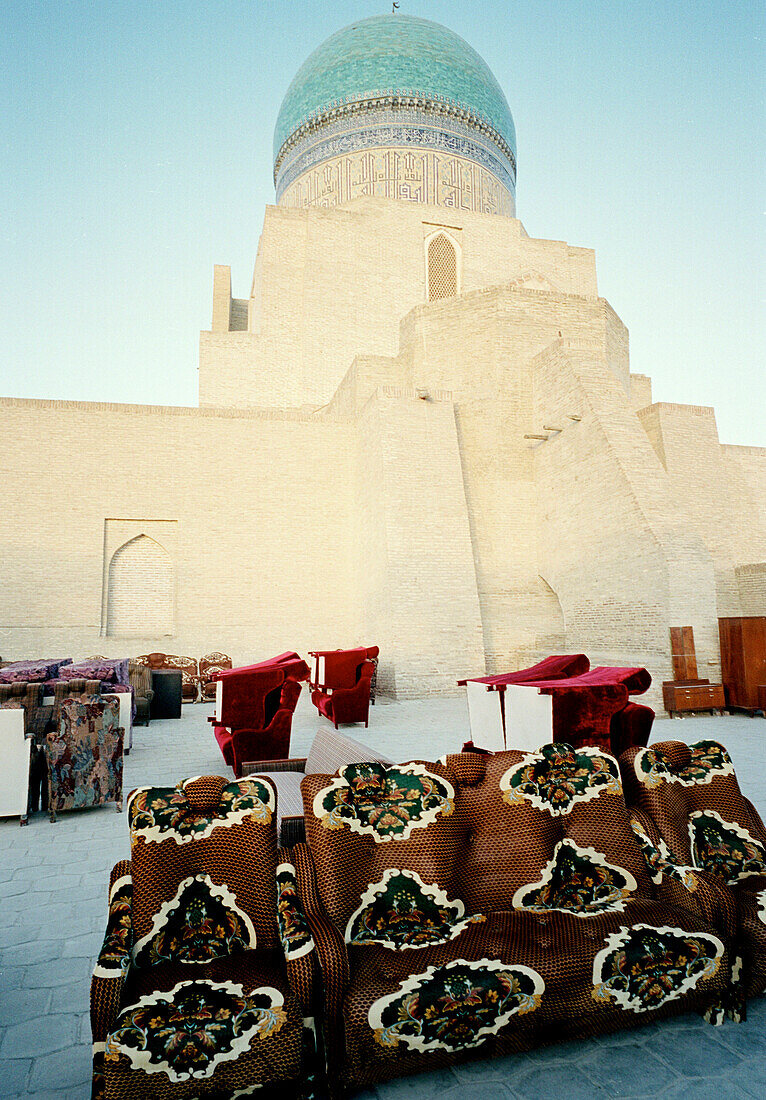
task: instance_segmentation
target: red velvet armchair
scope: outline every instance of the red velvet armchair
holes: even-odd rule
[[[339,723],[352,723],[363,722],[368,726],[371,683],[376,667],[379,647],[358,647],[352,650],[312,651],[310,655],[315,658],[314,675],[310,684],[311,698],[318,711],[338,728]]]
[[[309,666],[295,653],[286,653],[258,664],[220,672],[217,679],[216,713],[208,719],[214,726],[214,734],[227,764],[233,768],[236,777],[241,777],[243,764],[250,761],[283,759],[288,757],[292,719],[301,689],[301,682],[309,677]]]

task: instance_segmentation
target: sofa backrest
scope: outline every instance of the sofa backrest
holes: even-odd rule
[[[218,678],[224,679],[232,674],[263,670],[270,668],[281,668],[284,672],[286,677],[299,681],[308,680],[309,668],[305,661],[295,652],[289,651],[275,657],[269,658],[263,661],[246,666],[240,666],[232,669],[224,670]]]
[[[275,884],[277,843],[275,817],[276,796],[273,784],[265,777],[251,777],[230,782],[219,776],[201,776],[180,782],[176,787],[138,788],[128,798],[133,894],[134,962],[140,967],[168,961],[204,964],[221,957],[259,947],[270,949],[278,946]]]
[[[147,666],[131,660],[129,664],[129,677],[130,685],[134,690],[137,698],[145,698],[148,692],[152,690],[151,669]]]
[[[219,651],[214,651],[200,657],[198,662],[199,672],[200,676],[210,680],[215,674],[232,668],[232,659],[227,655]]]
[[[114,669],[114,681],[119,684],[123,684],[129,687],[129,658],[109,658],[104,656],[96,655],[96,656],[85,658],[84,662],[80,662],[80,665],[94,663],[109,666]]]
[[[45,659],[34,661],[24,661],[5,663],[0,670],[0,683],[29,682],[44,682],[58,677],[61,667],[71,664],[71,657],[61,659]]]
[[[462,752],[437,763],[418,761],[400,765],[355,764],[340,769],[337,775],[308,775],[302,780],[306,834],[316,865],[318,890],[329,915],[348,937],[361,908],[377,905],[383,896],[392,907],[394,885],[417,893],[414,904],[453,906],[458,916],[516,909],[562,909],[580,914],[622,910],[627,896],[653,897],[644,861],[626,814],[616,761],[594,749],[576,750],[556,744],[537,753],[505,752],[490,756]]]
[[[408,872],[418,890],[451,889],[455,880],[456,864],[464,849],[465,826],[455,814],[455,789],[451,774],[445,764],[417,761],[391,765],[371,761],[347,764],[335,774],[307,774],[301,782],[306,834],[316,868],[318,890],[325,909],[340,931],[346,935],[361,904],[374,904],[376,894],[386,893],[392,869]]]
[[[360,667],[368,658],[368,649],[364,647],[357,647],[349,650],[314,651],[313,655],[316,661],[313,679],[317,686],[335,689],[353,688],[358,681]]]
[[[455,886],[470,911],[522,908],[529,905],[535,888],[545,891],[552,905],[551,890],[563,897],[571,895],[571,876],[588,877],[650,898],[651,886],[644,861],[629,823],[621,788],[617,760],[595,748],[574,749],[566,744],[551,744],[532,754],[511,750],[489,756],[465,753],[445,758],[457,781],[457,804],[468,831],[468,843],[459,864],[459,876]]]
[[[590,664],[588,657],[584,654],[552,655],[530,667],[512,672],[481,677],[472,677],[456,681],[461,687],[469,681],[498,686],[527,683],[539,680],[561,679],[581,675],[589,670]]]
[[[758,875],[766,875],[766,833],[756,813],[741,793],[729,753],[719,742],[705,740],[689,745],[675,741],[659,742],[646,749],[632,748],[621,755],[620,764],[628,804],[650,813],[674,861],[719,875],[731,884]]]
[[[217,718],[221,725],[233,729],[246,729],[261,730],[268,726],[279,704],[281,687],[285,679],[285,672],[279,665],[265,668],[237,669],[222,673],[219,677],[221,703]],[[267,699],[270,695],[269,704],[267,708]]]

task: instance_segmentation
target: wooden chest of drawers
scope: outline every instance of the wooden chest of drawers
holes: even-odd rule
[[[663,699],[665,708],[671,716],[676,713],[680,713],[693,711],[722,709],[726,707],[723,684],[671,682],[663,682]]]

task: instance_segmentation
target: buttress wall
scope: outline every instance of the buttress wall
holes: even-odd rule
[[[720,676],[715,566],[709,548],[693,524],[638,418],[624,398],[623,390],[603,359],[600,345],[574,340],[561,340],[537,357],[534,364],[534,390],[539,419],[563,428],[544,441],[532,442],[538,493],[537,543],[542,574],[557,593],[563,609],[568,642],[584,648],[594,664],[645,665],[653,675],[655,703],[660,681],[672,678],[668,634],[670,625],[691,625],[694,629],[698,661],[706,676],[714,681]],[[566,420],[571,413],[581,417],[580,421]]]

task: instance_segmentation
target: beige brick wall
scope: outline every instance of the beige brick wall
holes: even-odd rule
[[[597,291],[593,253],[561,242],[531,240],[516,220],[460,213],[448,224],[445,210],[383,200],[359,200],[329,211],[268,208],[249,300],[232,299],[228,267],[216,267],[212,325],[200,338],[200,409],[0,399],[0,479],[24,489],[7,495],[0,532],[4,582],[0,597],[0,653],[5,657],[134,653],[157,649],[193,655],[220,648],[239,663],[277,652],[365,643],[381,645],[381,685],[402,695],[451,690],[458,676],[518,667],[553,652],[586,650],[594,663],[648,665],[656,682],[648,701],[659,704],[659,684],[670,675],[669,626],[693,625],[701,676],[720,677],[717,617],[762,607],[766,550],[766,449],[720,446],[712,408],[651,402],[651,380],[629,372],[628,330]],[[128,615],[136,594],[108,599],[116,552],[141,535],[164,547],[173,565],[173,623],[168,637],[160,621],[146,635]],[[461,295],[425,303],[425,246],[440,226],[460,244]],[[127,633],[109,636],[110,610]]]
[[[530,239],[516,219],[449,211],[443,208],[384,199],[363,199],[329,209],[294,210],[267,206],[251,289],[249,332],[224,332],[216,327],[200,336],[199,394],[201,406],[283,406],[322,405],[329,401],[357,355],[397,355],[400,319],[426,299],[424,239],[438,227],[448,228],[459,240],[463,292],[540,274],[563,294],[597,295],[594,252],[561,242]],[[216,303],[225,290],[220,273],[215,284]],[[615,349],[615,361],[623,361],[623,351]],[[224,308],[215,305],[215,317]]]
[[[735,571],[739,591],[741,614],[745,616],[761,616],[766,615],[766,561],[737,567]]]
[[[738,565],[766,560],[766,450],[755,448],[721,447],[718,437],[714,411],[711,407],[657,403],[639,411],[637,415],[666,470],[679,509],[690,529],[698,534],[709,548],[716,571],[719,616],[740,615],[740,591],[735,572]]]
[[[152,648],[196,655],[219,648],[239,662],[291,648],[333,647],[361,641],[358,609],[352,590],[354,439],[334,425],[291,415],[1,399],[0,477],[16,485],[23,469],[24,491],[13,494],[0,525],[0,553],[5,577],[0,596],[0,626],[4,658],[46,653],[142,652]],[[105,570],[105,519],[131,522],[145,518],[176,523],[176,622],[173,638],[137,635],[132,642],[102,637]]]

